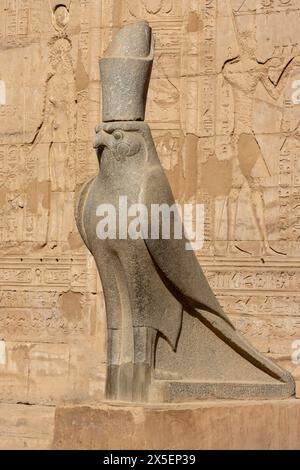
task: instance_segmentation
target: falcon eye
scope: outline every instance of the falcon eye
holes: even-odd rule
[[[123,133],[119,130],[115,130],[113,134],[116,140],[118,140],[122,139],[123,135]]]

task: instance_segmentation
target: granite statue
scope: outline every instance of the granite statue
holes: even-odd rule
[[[125,26],[116,34],[100,63],[102,86],[102,110],[103,122],[96,129],[95,147],[99,163],[99,174],[84,184],[78,197],[76,211],[77,226],[84,241],[94,258],[102,281],[107,317],[107,364],[106,397],[110,400],[136,402],[159,401],[181,401],[208,398],[238,399],[257,398],[283,398],[294,394],[294,381],[291,375],[260,353],[238,333],[218,302],[199,264],[194,251],[186,249],[186,237],[177,238],[171,229],[170,238],[145,236],[135,237],[124,236],[118,228],[114,237],[100,238],[97,233],[98,216],[97,207],[104,204],[115,208],[118,221],[123,215],[119,205],[120,198],[125,197],[128,205],[138,204],[148,209],[148,218],[153,204],[173,206],[174,198],[157,154],[149,126],[144,122],[146,99],[154,52],[153,34],[147,22],[140,21]],[[146,222],[151,225],[150,217]]]

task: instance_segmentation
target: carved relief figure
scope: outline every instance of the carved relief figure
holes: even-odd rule
[[[231,85],[234,103],[234,128],[231,141],[232,149],[232,187],[228,199],[228,250],[236,254],[238,247],[235,240],[235,235],[238,201],[241,190],[246,182],[250,190],[252,207],[257,225],[263,244],[263,254],[273,254],[278,253],[269,245],[265,217],[265,206],[260,174],[254,170],[258,159],[265,169],[265,175],[271,176],[260,146],[254,133],[252,123],[254,99],[257,86],[260,82],[267,92],[274,100],[278,99],[286,84],[286,79],[291,67],[291,62],[284,68],[282,59],[273,57],[261,64],[256,57],[256,45],[255,30],[239,33],[236,28],[240,52],[239,56],[225,63],[222,70],[225,80]],[[281,68],[279,79],[274,83],[269,76],[270,69]]]
[[[74,158],[72,144],[75,138],[76,118],[76,105],[75,82],[71,53],[72,45],[68,38],[62,34],[57,37],[52,38],[49,43],[49,74],[47,79],[45,95],[44,118],[41,126],[35,138],[31,151],[39,144],[45,144],[48,148],[48,177],[50,181],[50,203],[48,227],[46,239],[51,246],[64,239],[66,234],[71,231],[72,226],[67,227],[69,218],[65,217],[70,210],[70,192],[74,190]],[[54,17],[56,28],[62,31],[67,24],[68,14],[66,7],[60,6],[54,12]]]
[[[139,12],[139,16],[143,17],[143,16],[148,14],[151,15],[156,15],[160,13],[168,14],[172,11],[173,7],[174,0],[141,0],[141,2],[137,2],[134,0],[126,0],[127,6],[129,11],[132,16],[137,17],[137,11]]]

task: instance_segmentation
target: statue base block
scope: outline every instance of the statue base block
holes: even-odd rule
[[[99,405],[64,405],[56,408],[53,449],[132,450],[140,449],[157,450],[180,449],[184,450],[209,449],[300,449],[300,401],[294,398],[285,400],[225,401],[206,401],[188,404],[164,405],[140,405],[103,403]]]

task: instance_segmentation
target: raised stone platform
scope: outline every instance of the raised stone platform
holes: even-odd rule
[[[55,406],[46,406],[0,403],[0,450],[43,450],[50,449],[53,439]]]
[[[188,404],[131,406],[105,403],[98,406],[86,405],[61,406],[56,409],[54,438],[53,449],[102,449],[106,450],[145,449],[151,450],[174,449],[300,449],[300,400],[294,399],[284,400],[244,401],[206,401]]]

